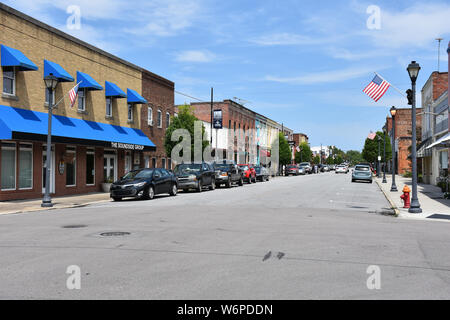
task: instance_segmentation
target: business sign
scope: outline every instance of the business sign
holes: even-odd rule
[[[114,148],[120,149],[133,150],[143,150],[144,148],[144,146],[143,145],[127,144],[125,143],[111,142],[111,147]]]
[[[222,110],[214,110],[213,113],[213,128],[217,129],[221,129],[223,128],[222,117]]]

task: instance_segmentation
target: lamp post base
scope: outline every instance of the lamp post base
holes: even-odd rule
[[[418,208],[411,208],[413,207],[409,208],[408,212],[411,213],[422,213],[422,209],[420,207]]]
[[[393,185],[392,187],[391,185],[391,190],[389,191],[393,192],[397,192],[398,190],[396,186],[397,185]]]
[[[422,208],[421,210],[420,205],[418,199],[413,199],[412,198],[410,207],[408,211],[410,213],[422,213]]]
[[[53,207],[53,205],[51,199],[52,198],[44,198],[41,204],[41,207]]]

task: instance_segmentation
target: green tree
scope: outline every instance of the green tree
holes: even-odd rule
[[[182,137],[177,141],[171,141],[172,134],[175,130],[180,129],[185,129],[189,131],[191,139],[191,161],[194,161],[194,125],[195,121],[200,121],[195,116],[191,106],[187,105],[184,105],[179,107],[178,117],[172,117],[170,124],[166,131],[165,136],[164,145],[167,155],[171,155],[172,150],[176,145],[182,141]],[[205,139],[205,128],[202,124],[202,153],[209,144],[209,140]],[[179,155],[182,156],[182,154]]]
[[[308,144],[309,143],[303,142],[299,145],[300,151],[299,153],[298,150],[295,154],[295,161],[297,164],[303,162],[310,162],[312,157],[312,152]]]
[[[291,163],[291,158],[292,156],[291,149],[288,142],[284,136],[284,134],[280,132],[279,135],[279,162],[281,166],[286,165]]]
[[[312,159],[314,160],[312,160],[314,164],[319,164],[320,163],[320,159],[319,155],[317,155]]]
[[[368,162],[376,162],[378,158],[378,143],[379,137],[381,138],[380,143],[380,155],[383,163],[385,161],[383,152],[384,148],[383,141],[383,131],[377,131],[377,136],[372,140],[366,137],[364,148],[362,152],[362,157]],[[390,160],[392,157],[392,151],[389,136],[387,135],[385,136],[386,146],[386,160]]]
[[[335,164],[340,165],[338,164],[342,164],[344,160],[342,155],[340,154],[338,154],[334,160]]]
[[[346,152],[346,160],[349,161],[352,165],[356,165],[358,163],[363,162],[363,158],[361,152],[360,152],[356,150],[350,150]]]
[[[332,156],[330,156],[326,159],[326,163],[329,165],[334,164],[334,160]]]

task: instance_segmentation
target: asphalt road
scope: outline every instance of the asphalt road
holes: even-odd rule
[[[7,299],[433,299],[450,298],[450,224],[444,222],[402,220],[386,215],[389,205],[375,183],[351,183],[350,175],[325,174],[276,178],[268,182],[212,191],[181,193],[177,197],[159,196],[151,201],[135,201],[111,202],[80,208],[0,216],[0,299]],[[66,268],[75,264],[81,268],[81,290],[68,290]],[[379,266],[381,289],[367,289],[367,268],[372,265]],[[129,231],[127,236],[101,236],[100,232]],[[76,225],[85,225],[78,228],[63,228]]]

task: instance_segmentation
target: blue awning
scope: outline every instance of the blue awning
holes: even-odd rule
[[[108,97],[122,98],[126,98],[127,96],[117,85],[111,82],[107,81],[105,81],[105,96]]]
[[[155,150],[156,146],[141,130],[132,128],[79,119],[56,115],[52,117],[52,141],[62,143],[68,143],[88,145],[137,150]],[[36,140],[45,141],[47,133],[48,114],[40,112],[0,105],[0,139],[11,140]]]
[[[77,72],[77,83],[80,83],[79,87],[80,89],[97,90],[103,90],[103,87],[99,84],[89,75],[85,73],[78,71]]]
[[[143,104],[147,103],[147,100],[140,95],[135,91],[131,89],[127,89],[127,102],[130,103],[136,103]]]
[[[4,45],[1,45],[1,67],[16,67],[22,71],[35,71],[39,68],[20,51],[16,49],[8,47]]]
[[[49,76],[47,75],[52,74],[57,78],[58,78],[60,82],[73,82],[74,78],[58,64],[47,60],[44,60],[44,77]]]

